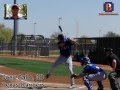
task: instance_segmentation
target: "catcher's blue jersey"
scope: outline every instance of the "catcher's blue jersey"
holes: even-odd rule
[[[88,74],[93,74],[97,73],[102,69],[94,64],[88,64],[84,67],[83,72],[83,73]]]

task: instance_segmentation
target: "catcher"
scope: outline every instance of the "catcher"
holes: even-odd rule
[[[96,81],[98,85],[98,89],[96,90],[103,90],[103,87],[102,80],[106,79],[107,75],[104,70],[94,64],[91,63],[89,58],[87,57],[83,57],[83,59],[82,57],[80,61],[82,66],[84,66],[82,73],[78,75],[73,74],[72,76],[71,74],[71,78],[74,77],[76,79],[84,77],[83,78],[84,84],[85,84],[88,89],[88,90],[92,90],[92,86],[91,81]]]

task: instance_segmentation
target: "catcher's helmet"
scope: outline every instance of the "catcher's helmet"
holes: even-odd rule
[[[84,63],[90,63],[90,59],[89,58],[85,56],[86,57],[81,58],[80,62],[82,63],[86,62]]]

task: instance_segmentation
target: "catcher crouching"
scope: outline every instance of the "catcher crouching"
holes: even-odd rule
[[[99,67],[94,64],[91,63],[89,58],[88,57],[84,57],[80,59],[80,62],[82,66],[84,66],[82,73],[81,73],[78,75],[75,74],[71,75],[71,79],[72,78],[74,77],[75,79],[82,78],[83,76],[83,80],[85,85],[88,89],[88,90],[92,90],[92,86],[91,81],[96,81],[98,85],[98,89],[96,90],[103,90],[104,86],[103,88],[102,80],[106,79],[107,75],[105,71]]]

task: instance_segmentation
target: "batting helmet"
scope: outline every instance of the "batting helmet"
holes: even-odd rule
[[[61,41],[65,40],[65,38],[63,34],[59,34],[58,36],[58,40],[63,40]]]
[[[90,63],[90,59],[89,58],[85,56],[86,57],[81,58],[80,62],[82,63],[86,62],[84,63]]]

